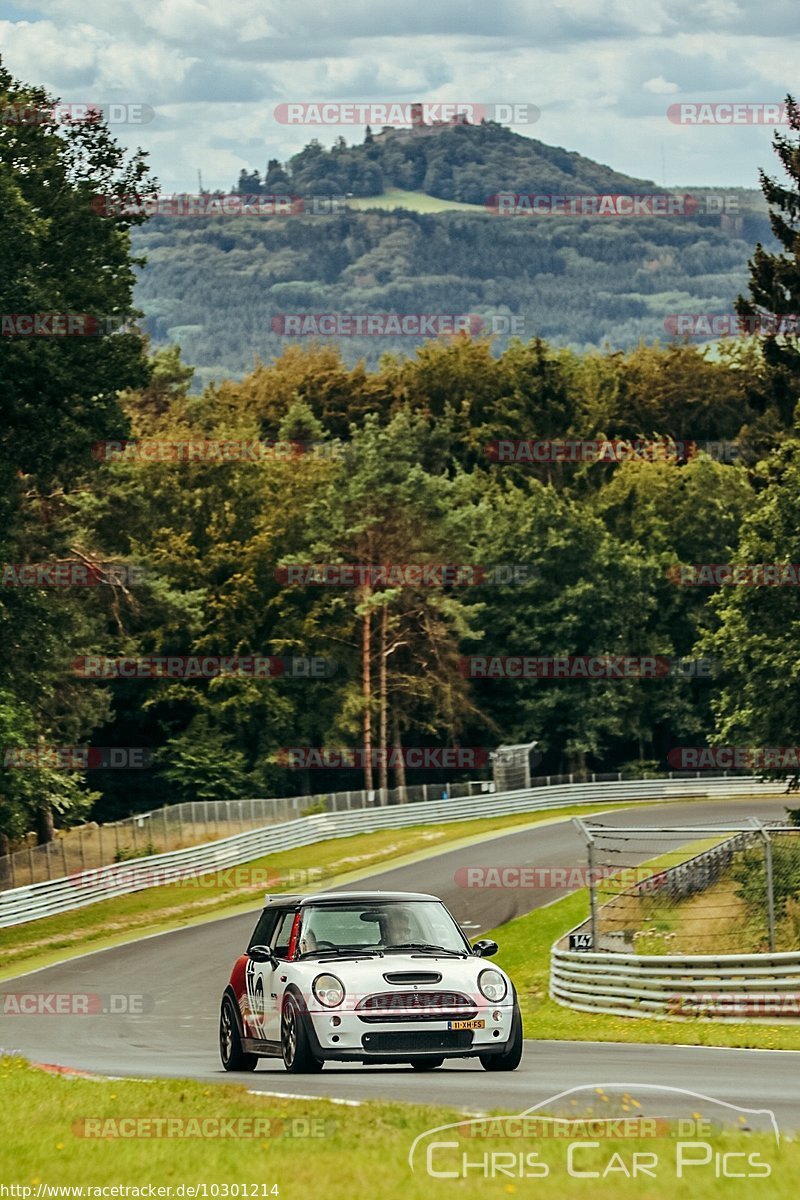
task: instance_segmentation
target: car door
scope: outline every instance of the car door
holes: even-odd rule
[[[249,960],[245,971],[246,991],[251,1016],[249,1024],[252,1031],[251,1036],[259,1040],[277,1043],[280,1039],[280,1018],[283,983],[280,976],[285,973],[285,963],[288,958],[297,909],[293,908],[284,908],[279,910],[270,926],[270,937],[268,942],[261,940],[268,927],[258,925],[251,945],[270,944],[278,964]]]

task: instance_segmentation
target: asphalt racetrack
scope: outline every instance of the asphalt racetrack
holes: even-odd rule
[[[521,1112],[568,1088],[605,1086],[608,1092],[655,1084],[664,1092],[647,1090],[650,1108],[666,1115],[687,1115],[697,1104],[669,1089],[692,1089],[735,1106],[773,1109],[782,1129],[800,1129],[800,1052],[533,1040],[529,1028],[522,1065],[512,1073],[486,1073],[476,1060],[455,1061],[431,1073],[417,1073],[408,1066],[369,1066],[329,1063],[318,1075],[290,1076],[279,1059],[263,1059],[254,1074],[227,1075],[220,1066],[217,1047],[218,1004],[235,958],[245,946],[255,922],[254,914],[239,915],[106,949],[5,981],[0,987],[3,992],[29,991],[146,994],[150,1011],[138,1016],[103,1014],[94,1016],[0,1015],[0,1045],[38,1061],[115,1076],[194,1078],[206,1082],[239,1082],[252,1089],[289,1095],[334,1097],[356,1102],[376,1098],[445,1104],[476,1113],[499,1107]],[[456,882],[456,871],[465,866],[585,866],[584,842],[569,820],[444,853],[413,864],[382,871],[350,887],[432,892],[441,897],[471,937],[564,895],[557,890],[464,888]],[[591,818],[612,825],[668,825],[740,822],[752,814],[766,821],[786,817],[780,796],[761,801],[737,800],[641,805]],[[660,840],[657,853],[668,847]]]

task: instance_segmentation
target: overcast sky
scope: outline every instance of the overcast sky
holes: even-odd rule
[[[319,129],[277,123],[273,111],[280,102],[388,102],[531,103],[542,112],[537,124],[515,126],[518,132],[579,152],[622,171],[669,185],[757,186],[759,165],[773,172],[772,129],[764,124],[684,126],[667,119],[669,105],[684,102],[779,102],[789,90],[796,97],[800,0],[648,0],[512,0],[488,4],[483,0],[284,0],[0,0],[0,53],[7,68],[18,78],[43,85],[65,102],[148,104],[156,113],[149,124],[114,126],[119,141],[147,149],[163,190],[196,191],[198,167],[205,187],[231,187],[243,166],[263,170],[268,158],[286,159],[316,135],[327,145],[340,133],[350,142],[364,140],[360,126]]]

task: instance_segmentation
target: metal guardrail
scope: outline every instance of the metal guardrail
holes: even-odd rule
[[[599,783],[555,785],[486,795],[314,815],[233,836],[199,846],[131,860],[14,889],[0,893],[0,929],[75,909],[106,899],[166,883],[171,870],[177,876],[202,875],[240,865],[265,855],[372,830],[530,812],[557,807],[629,800],[646,801],[686,797],[709,798],[752,793],[777,794],[784,789],[784,782],[766,783],[750,776],[708,779],[673,779],[618,781]]]
[[[800,1021],[800,952],[711,955],[649,956],[603,952],[572,952],[558,948],[558,943],[552,948],[550,994],[558,1003],[578,1010],[622,1016],[682,1019],[704,1017],[725,1021],[759,1020],[772,1022],[777,1018]]]
[[[394,789],[351,790],[284,797],[186,801],[153,810],[135,813],[118,821],[103,823],[90,822],[59,831],[53,841],[34,845],[32,832],[26,835],[27,844],[0,858],[0,892],[139,857],[183,849],[296,818],[308,813],[345,811],[433,799],[470,796],[496,790],[490,780],[475,780],[441,785],[429,783]],[[573,782],[570,778],[554,782]]]
[[[703,1018],[724,1022],[800,1021],[800,951],[710,955],[706,954],[646,955],[620,952],[614,948],[615,934],[600,934],[596,950],[568,950],[570,935],[587,932],[591,927],[591,916],[560,937],[551,948],[550,996],[558,1003],[578,1010],[619,1016],[685,1020]],[[720,860],[728,860],[734,848],[748,844],[748,835],[745,831],[636,885],[630,892],[667,891],[679,895],[696,891],[696,873],[708,873],[709,882],[714,880]],[[603,907],[612,908],[614,900]]]
[[[534,776],[523,781],[509,777],[503,787],[488,779],[418,784],[386,789],[356,789],[272,798],[208,799],[175,803],[155,810],[137,812],[117,821],[103,823],[91,822],[58,830],[54,840],[36,845],[34,832],[26,833],[23,845],[0,857],[0,891],[51,880],[120,861],[184,849],[314,813],[346,811],[512,791],[520,787],[545,788],[560,784],[613,782],[640,777],[620,772]],[[665,778],[709,778],[708,772],[667,773]],[[715,775],[753,777],[753,772],[721,771]]]

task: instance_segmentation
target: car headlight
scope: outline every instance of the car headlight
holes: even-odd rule
[[[486,969],[479,974],[478,981],[478,986],[484,997],[493,1002],[499,1002],[505,997],[507,990],[507,984],[505,978],[496,969]]]
[[[327,1007],[336,1007],[343,1002],[345,995],[345,989],[343,983],[335,976],[331,974],[321,974],[314,979],[312,985],[313,994],[320,1003]]]

